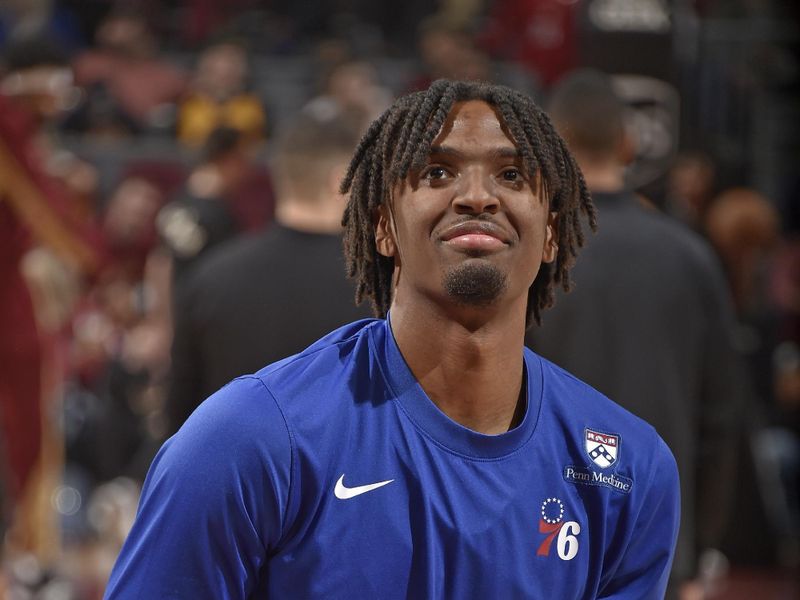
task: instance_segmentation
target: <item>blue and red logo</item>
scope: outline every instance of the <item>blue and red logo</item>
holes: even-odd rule
[[[578,536],[582,530],[579,523],[575,521],[564,521],[565,508],[563,503],[559,498],[551,497],[545,499],[541,504],[539,524],[539,533],[545,534],[545,538],[538,547],[537,556],[549,556],[554,539],[556,541],[557,556],[562,560],[567,561],[571,560],[577,555],[579,548]]]

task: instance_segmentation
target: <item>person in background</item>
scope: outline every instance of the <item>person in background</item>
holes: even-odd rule
[[[180,102],[177,123],[177,136],[181,142],[191,147],[201,147],[213,130],[219,127],[227,127],[239,130],[248,141],[256,142],[263,139],[266,129],[266,115],[261,99],[247,91],[249,75],[248,57],[244,47],[232,41],[226,41],[209,46],[199,57],[196,69],[186,98]]]
[[[747,361],[749,378],[753,391],[752,400],[747,407],[747,419],[742,444],[743,450],[738,471],[756,483],[736,495],[737,522],[741,524],[730,532],[726,549],[732,561],[741,564],[758,564],[768,558],[788,567],[796,567],[800,562],[800,506],[798,482],[800,478],[800,438],[794,410],[784,401],[781,385],[798,372],[797,358],[791,359],[791,344],[782,336],[779,307],[770,293],[769,281],[780,249],[780,222],[777,209],[766,197],[750,188],[732,188],[726,190],[713,200],[705,213],[704,230],[722,260],[736,308],[737,324],[736,345]]]
[[[469,33],[465,30],[452,27],[437,17],[431,17],[419,26],[418,51],[421,62],[421,72],[410,82],[409,91],[425,90],[435,79],[448,78],[478,81],[488,81],[493,79],[488,58],[475,44]]]
[[[156,39],[142,14],[131,8],[119,8],[112,11],[98,28],[96,35],[97,48],[86,51],[77,56],[73,63],[77,84],[87,89],[87,103],[98,102],[106,106],[100,112],[106,116],[115,116],[117,128],[134,133],[150,130],[160,131],[173,126],[175,106],[186,88],[186,75],[180,69],[159,58]],[[110,125],[104,122],[103,127],[107,129]],[[93,127],[90,121],[86,126]]]
[[[722,273],[711,249],[699,237],[653,209],[645,208],[624,185],[624,168],[634,154],[624,126],[624,109],[603,73],[588,70],[572,73],[554,88],[549,106],[556,128],[561,132],[580,166],[597,207],[599,228],[574,270],[575,290],[559,297],[541,328],[530,331],[527,340],[531,348],[566,368],[653,425],[673,450],[681,476],[682,517],[671,592],[695,575],[697,548],[718,547],[726,525],[726,508],[734,491],[735,444],[739,430],[742,395],[739,360],[732,347],[733,311]]]
[[[222,127],[213,131],[206,142],[200,160],[188,177],[183,190],[160,211],[157,220],[159,235],[172,254],[174,279],[177,283],[189,268],[209,249],[246,231],[257,229],[267,221],[266,214],[271,217],[272,207],[271,184],[256,186],[256,197],[248,193],[254,174],[252,146],[239,130]]]
[[[167,312],[169,299],[158,293],[169,287],[153,285],[152,278],[158,259],[155,217],[164,200],[164,192],[153,182],[141,176],[131,175],[122,178],[109,198],[100,219],[111,259],[94,280],[72,320],[71,354],[72,382],[65,399],[68,468],[72,472],[80,472],[88,490],[121,474],[143,476],[142,472],[135,472],[135,457],[146,436],[147,396],[165,379],[172,331]]]
[[[767,286],[758,278],[767,276],[767,269],[770,257],[777,248],[780,240],[780,222],[777,210],[769,200],[754,190],[743,188],[734,188],[726,190],[711,201],[704,212],[703,229],[709,240],[719,253],[726,271],[738,313],[745,313],[758,309],[765,299],[756,297],[759,290],[766,290]]]
[[[713,199],[715,191],[716,168],[712,158],[700,152],[684,152],[677,157],[668,175],[666,201],[665,208],[667,212],[697,232],[702,233],[706,212]]]
[[[298,352],[330,329],[370,314],[354,305],[354,287],[345,279],[341,248],[341,218],[346,200],[337,188],[363,127],[361,113],[304,110],[285,130],[276,143],[272,164],[277,186],[276,222],[262,234],[229,244],[200,262],[176,295],[171,382],[167,403],[168,433],[174,433],[203,399],[233,378]]]
[[[380,84],[377,69],[366,61],[346,60],[330,68],[330,72],[325,75],[321,93],[308,102],[305,109],[321,115],[327,112],[331,114],[346,113],[352,117],[358,114],[362,115],[364,129],[392,103],[392,94],[388,89]]]
[[[10,44],[5,51],[0,79],[0,275],[0,416],[2,426],[4,488],[12,508],[29,501],[28,506],[33,512],[36,503],[30,496],[36,493],[36,473],[42,474],[43,415],[42,402],[55,396],[61,376],[55,341],[59,329],[71,311],[72,293],[60,293],[76,285],[60,285],[59,281],[67,279],[77,283],[81,275],[93,274],[104,259],[100,236],[86,219],[67,181],[49,172],[50,146],[44,142],[46,129],[63,111],[71,91],[72,75],[61,48],[43,38],[32,38]],[[49,528],[28,513],[27,530],[24,524],[17,539],[28,549],[52,555],[58,542],[46,538]]]

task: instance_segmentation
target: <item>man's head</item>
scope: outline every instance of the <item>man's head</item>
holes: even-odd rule
[[[590,188],[594,188],[586,172],[593,169],[622,169],[633,157],[631,142],[625,131],[625,106],[613,90],[610,80],[606,75],[596,70],[584,69],[568,75],[556,85],[551,94],[548,105],[548,111],[558,132],[565,140],[587,178]]]
[[[668,176],[667,187],[668,198],[678,216],[693,227],[701,227],[705,214],[708,209],[714,193],[716,173],[716,168],[712,159],[704,153],[695,151],[689,151],[679,154],[671,168]]]
[[[120,6],[107,15],[96,31],[96,41],[98,46],[121,57],[136,59],[149,58],[155,56],[157,44],[146,18],[141,12],[134,7]]]
[[[245,89],[249,73],[249,66],[247,52],[243,46],[233,41],[228,41],[212,45],[205,49],[199,58],[195,72],[194,83],[195,91],[219,101],[223,101],[240,93]]]
[[[525,286],[528,321],[539,321],[541,311],[552,303],[554,282],[569,288],[569,270],[583,241],[581,213],[595,226],[595,214],[580,171],[546,115],[527,96],[502,86],[439,80],[427,90],[402,97],[372,124],[356,151],[341,190],[351,195],[344,218],[348,274],[357,279],[357,302],[369,296],[377,315],[385,315],[392,301],[392,284],[402,280],[401,271],[424,291],[444,294],[457,303],[481,306],[494,303],[499,297]]]
[[[277,190],[278,218],[291,218],[290,214],[315,214],[319,217],[321,229],[330,229],[322,222],[332,218],[336,229],[340,228],[341,214],[344,208],[344,199],[339,192],[339,184],[346,169],[349,158],[357,145],[363,129],[361,115],[339,110],[325,106],[316,111],[312,107],[305,109],[287,125],[279,135],[273,147],[271,164]],[[312,228],[314,223],[307,223]]]

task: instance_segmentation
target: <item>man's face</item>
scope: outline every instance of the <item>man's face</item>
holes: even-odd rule
[[[491,106],[482,101],[468,101],[455,104],[434,143],[426,165],[396,185],[389,206],[382,206],[377,217],[376,240],[378,252],[395,260],[396,297],[421,294],[435,301],[446,301],[467,306],[488,306],[509,301],[527,303],[527,290],[534,280],[542,262],[552,262],[556,257],[555,215],[551,213],[535,177],[525,173],[518,150]]]

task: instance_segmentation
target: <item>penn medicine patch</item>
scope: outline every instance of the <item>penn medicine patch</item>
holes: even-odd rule
[[[609,467],[617,461],[620,443],[620,439],[618,435],[599,432],[587,428],[585,431],[585,448],[588,455],[597,466],[604,469]]]

